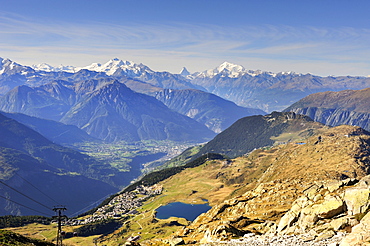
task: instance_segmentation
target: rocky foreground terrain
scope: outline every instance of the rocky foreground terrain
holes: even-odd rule
[[[339,233],[331,238],[323,239],[307,240],[306,237],[310,237],[310,234],[300,236],[290,235],[270,235],[264,236],[266,235],[260,236],[252,233],[250,234],[245,234],[242,238],[238,239],[232,239],[229,241],[209,243],[203,244],[205,246],[226,245],[224,246],[247,246],[245,245],[252,246],[293,246],[291,245],[300,246],[337,246],[341,241],[345,235],[344,233]]]
[[[358,127],[346,126],[341,126],[324,130],[318,135],[312,136],[304,142],[276,146],[259,154],[260,161],[267,158],[272,163],[263,173],[257,181],[249,184],[249,190],[243,194],[224,201],[214,206],[206,213],[199,216],[194,222],[175,233],[171,238],[159,240],[155,239],[149,242],[143,242],[142,245],[178,245],[182,243],[202,245],[337,245],[345,246],[354,245],[367,245],[370,240],[370,233],[368,229],[370,225],[370,186],[369,165],[370,137],[369,133]]]

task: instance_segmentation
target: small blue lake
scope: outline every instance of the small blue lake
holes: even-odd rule
[[[174,202],[160,207],[156,210],[157,212],[156,217],[159,219],[167,219],[171,217],[179,217],[187,219],[188,221],[192,221],[201,214],[206,212],[212,207],[207,204],[189,204],[178,202]]]

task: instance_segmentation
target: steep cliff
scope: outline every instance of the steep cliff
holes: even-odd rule
[[[336,126],[343,124],[359,126],[367,130],[370,130],[370,88],[360,90],[348,90],[337,92],[325,92],[313,94],[306,97],[295,103],[283,111],[288,112],[293,112],[306,115],[317,121],[327,125]]]

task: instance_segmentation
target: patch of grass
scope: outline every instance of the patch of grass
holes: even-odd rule
[[[5,241],[1,241],[0,245],[50,245],[55,245],[54,244],[50,242],[55,238],[56,234],[56,227],[49,225],[45,225],[39,224],[33,223],[35,224],[30,224],[22,227],[12,228],[7,228],[7,230],[0,230],[0,232],[11,232],[10,236],[11,235],[21,235],[23,236],[18,236],[15,238],[20,238],[24,237],[28,239],[22,239],[21,242],[26,244],[18,244],[19,242],[14,241],[10,241],[14,244],[3,244],[4,242]]]

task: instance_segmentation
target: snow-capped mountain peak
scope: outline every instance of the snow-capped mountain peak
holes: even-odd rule
[[[121,70],[129,74],[139,75],[140,74],[145,71],[146,72],[153,72],[150,68],[142,64],[137,64],[131,61],[124,61],[117,58],[114,58],[105,63],[106,64],[94,63],[88,66],[80,68],[81,69],[86,69],[91,71],[102,72],[106,73],[108,75],[113,75],[117,70]]]
[[[26,73],[30,70],[32,70],[29,67],[25,66],[23,66],[7,58],[1,58],[0,56],[0,75],[6,73],[10,73],[8,72],[14,73],[18,72],[22,73]]]
[[[227,62],[225,62],[213,69],[210,69],[200,73],[196,73],[196,76],[209,77],[213,77],[219,74],[223,75],[221,76],[232,77],[237,77],[246,72],[246,70],[243,66]]]
[[[185,77],[189,75],[190,75],[190,73],[187,69],[186,67],[183,67],[180,73],[180,75],[184,76]]]
[[[221,64],[221,65],[216,68],[216,71],[217,69],[219,73],[220,72],[226,70],[230,72],[231,73],[239,73],[245,71],[245,68],[243,66],[231,63],[225,61],[225,62]]]
[[[44,71],[48,72],[55,71],[55,68],[52,66],[46,63],[40,63],[42,64],[37,64],[31,65],[32,68],[37,71]]]
[[[68,72],[72,73],[76,72],[76,67],[72,66],[67,66],[61,65],[57,67],[52,66],[46,63],[43,63],[39,64],[30,66],[36,71],[53,72]]]
[[[229,62],[225,62],[215,68],[207,70],[202,72],[195,73],[191,76],[196,77],[201,77],[206,78],[204,77],[212,78],[218,75],[224,77],[235,78],[240,77],[244,75],[248,75],[253,77],[258,76],[269,76],[274,77],[279,76],[283,76],[295,74],[294,72],[282,72],[277,74],[272,72],[265,71],[259,70],[248,70],[243,67],[243,66],[235,64]]]

